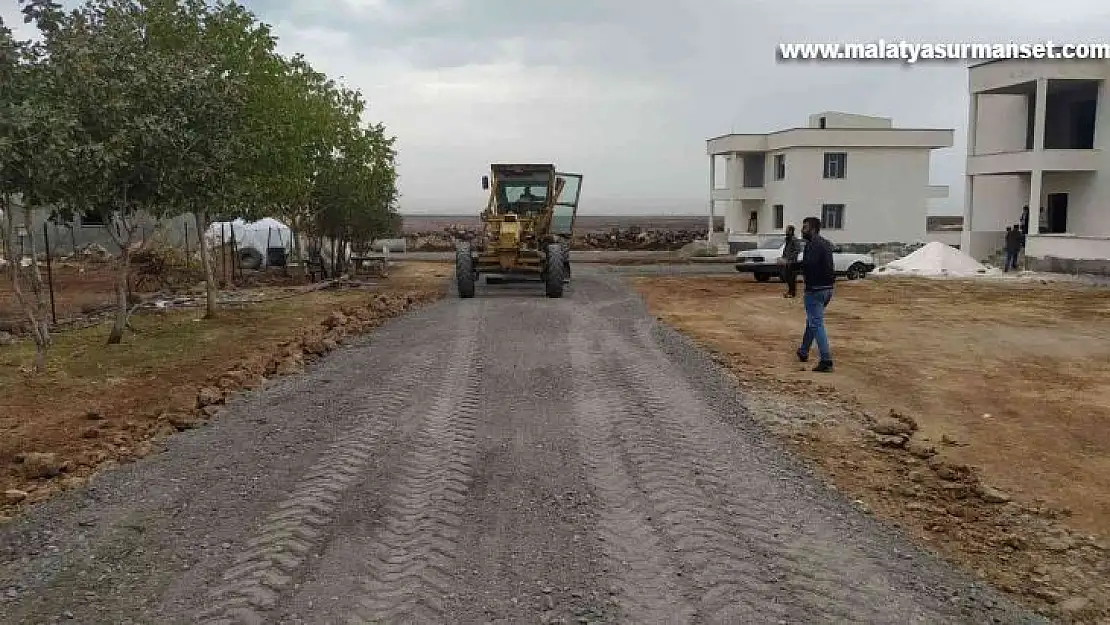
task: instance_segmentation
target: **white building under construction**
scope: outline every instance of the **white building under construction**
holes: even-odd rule
[[[894,128],[892,119],[836,112],[824,112],[811,115],[807,126],[763,134],[730,134],[707,140],[710,172],[710,224],[717,213],[724,213],[724,232],[712,232],[712,241],[722,251],[747,248],[766,235],[781,234],[790,223],[800,229],[801,220],[809,215],[821,218],[826,236],[838,244],[911,243],[925,241],[929,199],[948,197],[948,186],[930,184],[930,159],[932,151],[953,146],[953,129]],[[723,159],[723,181],[717,171]]]

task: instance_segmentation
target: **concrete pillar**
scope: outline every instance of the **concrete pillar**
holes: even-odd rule
[[[1028,235],[1035,235],[1039,234],[1040,219],[1040,208],[1042,205],[1041,197],[1043,172],[1040,168],[1035,168],[1031,173],[1029,199],[1028,204],[1030,208],[1029,229]]]
[[[961,250],[966,254],[974,256],[973,250],[971,250],[972,230],[974,207],[973,202],[974,176],[966,174],[965,179],[963,222],[963,227],[961,235]],[[967,161],[976,154],[976,143],[979,96],[975,91],[970,94],[967,133]]]
[[[977,130],[979,95],[978,93],[972,93],[970,97],[968,117],[967,140],[967,157],[975,156],[976,150],[976,140]]]
[[[709,218],[707,238],[707,242],[711,242],[712,235],[714,231],[715,215],[715,208],[713,196],[716,188],[716,182],[715,155],[710,154],[709,157],[709,197],[708,206]]]
[[[973,257],[976,257],[975,251],[971,250],[972,244],[972,239],[973,197],[975,176],[969,175],[965,175],[965,190],[963,220],[963,225],[961,235],[961,251]]]
[[[1039,234],[1043,171],[1041,167],[1041,160],[1045,142],[1046,111],[1048,82],[1047,78],[1038,78],[1036,82],[1034,119],[1033,156],[1034,168],[1031,173],[1029,203],[1030,208],[1029,231],[1030,236]]]
[[[1033,151],[1039,152],[1044,150],[1048,80],[1044,78],[1038,78],[1036,82],[1034,124]],[[1040,156],[1034,155],[1035,160]]]

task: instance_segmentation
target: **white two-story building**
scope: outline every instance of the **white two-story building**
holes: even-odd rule
[[[711,228],[711,240],[721,251],[743,249],[766,235],[782,233],[788,224],[799,230],[803,218],[814,215],[822,220],[824,234],[837,244],[915,243],[926,240],[926,222],[929,199],[948,197],[948,186],[930,185],[930,157],[933,150],[953,146],[952,129],[914,129],[894,128],[892,119],[835,112],[811,114],[808,127],[787,129],[767,134],[731,134],[707,140],[710,170],[710,225],[717,213],[724,212],[724,233]],[[724,161],[724,181],[717,176],[718,158]]]
[[[1110,107],[1105,106],[1110,65],[1107,60],[1013,59],[973,64],[969,69],[968,150],[962,248],[977,258],[987,258],[1003,247],[1005,227],[1025,224],[1027,229],[1026,255],[1030,268],[1057,271],[1110,271]],[[1030,207],[1027,226],[1021,217],[1026,206]]]

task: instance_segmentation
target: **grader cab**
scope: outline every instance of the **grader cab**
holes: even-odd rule
[[[569,250],[576,218],[582,175],[557,172],[552,164],[492,164],[490,176],[483,176],[482,187],[489,192],[488,204],[481,215],[483,230],[474,240],[458,242],[456,248],[456,279],[459,296],[463,298],[474,297],[480,274],[486,274],[488,284],[491,276],[536,276],[544,283],[546,296],[556,298],[562,297],[564,286],[570,279]]]

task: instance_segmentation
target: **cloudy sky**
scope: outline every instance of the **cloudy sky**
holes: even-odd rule
[[[275,28],[284,52],[302,52],[318,68],[361,88],[370,102],[369,118],[383,122],[398,139],[403,212],[473,212],[484,202],[479,178],[494,161],[540,161],[584,174],[583,212],[704,212],[708,181],[704,139],[731,132],[765,132],[804,124],[812,111],[835,110],[893,117],[897,126],[956,128],[955,147],[933,155],[933,182],[952,185],[951,200],[934,212],[962,212],[963,127],[966,121],[966,68],[959,62],[931,62],[908,67],[893,62],[825,63],[776,62],[777,43],[889,40],[956,42],[1091,42],[1110,34],[1110,4],[1103,0],[1061,0],[1028,3],[996,0],[699,0],[682,3],[670,0],[247,0],[246,4]],[[7,19],[13,0],[0,0]]]

